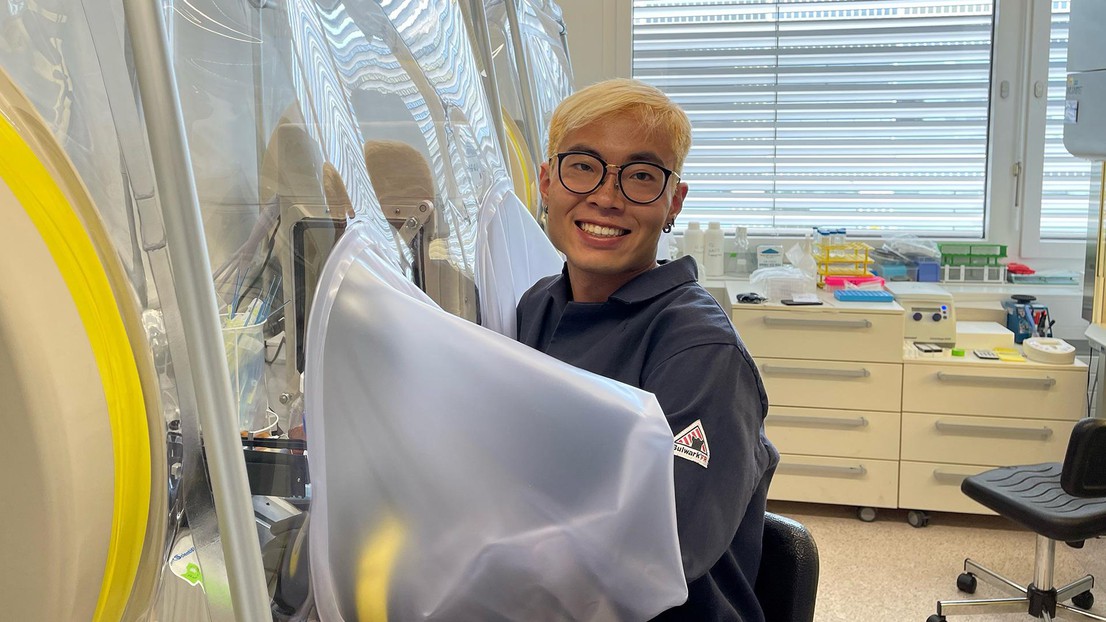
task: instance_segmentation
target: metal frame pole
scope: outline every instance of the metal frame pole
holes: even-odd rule
[[[126,26],[134,48],[134,58],[155,175],[163,209],[166,238],[174,275],[174,288],[179,305],[203,433],[221,540],[236,620],[272,620],[250,494],[237,425],[209,261],[163,17],[163,3],[146,0],[123,0]]]
[[[531,85],[529,64],[524,50],[516,0],[504,0],[509,26],[511,30],[511,42],[517,65],[519,84],[522,102],[523,121],[532,158],[535,163],[544,162],[544,153],[540,153],[541,147],[541,141],[538,126],[538,109]]]
[[[491,116],[497,132],[497,137],[505,166],[509,169],[509,147],[506,135],[506,131],[503,121],[503,110],[497,84],[484,0],[469,0],[472,34],[475,40],[475,47],[484,70],[482,78],[491,109]]]

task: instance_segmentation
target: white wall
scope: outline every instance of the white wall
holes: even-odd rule
[[[607,79],[617,77],[630,77],[632,56],[631,31],[631,0],[558,0],[564,16],[576,89]]]

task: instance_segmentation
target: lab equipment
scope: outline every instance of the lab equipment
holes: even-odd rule
[[[276,416],[268,418],[268,406],[264,373],[265,369],[266,347],[264,329],[266,317],[262,310],[251,308],[237,314],[225,314],[221,317],[222,333],[228,369],[230,376],[232,394],[235,398],[238,428],[241,433],[251,435],[267,431],[276,425]]]
[[[757,251],[757,269],[780,267],[784,265],[784,260],[783,247],[780,245],[769,244],[767,245],[759,245]]]
[[[760,287],[768,299],[775,300],[793,299],[802,294],[810,294],[816,291],[815,281],[796,267],[789,265],[757,269],[750,276],[750,283],[755,286]]]
[[[819,286],[823,286],[825,277],[830,276],[870,276],[871,259],[870,255],[871,247],[865,243],[857,242],[846,242],[839,244],[828,244],[823,242],[828,239],[835,239],[837,236],[822,236],[823,243],[815,242],[812,248],[812,253],[817,265]]]
[[[705,272],[705,242],[704,231],[701,229],[698,221],[690,221],[684,233],[684,254],[692,257],[695,261],[700,273]]]
[[[1097,620],[1098,616],[1080,611],[1092,607],[1094,578],[1088,575],[1061,587],[1053,586],[1056,547],[1059,542],[1079,545],[1083,542],[1106,534],[1106,503],[1100,502],[1106,495],[1106,487],[1101,476],[1101,461],[1106,455],[1106,420],[1085,417],[1072,428],[1063,462],[1001,467],[967,477],[961,484],[961,489],[968,497],[1037,534],[1034,579],[1029,585],[1019,585],[969,558],[964,561],[965,572],[958,576],[956,583],[961,592],[975,593],[979,579],[1008,591],[1013,588],[1021,592],[1021,596],[1008,599],[1002,612],[1016,613],[1024,619],[1025,612],[1036,618],[1044,618],[1044,611],[1054,620],[1058,612],[1066,618]],[[958,600],[954,601],[938,601],[936,614],[929,617],[927,622],[945,622],[948,615],[979,613],[982,601]],[[1069,599],[1075,607],[1066,604]]]
[[[1036,297],[1030,295],[1016,294],[1011,296],[1010,300],[1003,301],[1003,306],[1006,311],[1006,326],[1014,335],[1015,343],[1021,344],[1026,338],[1034,336],[1043,337],[1053,337],[1052,328],[1055,322],[1051,319],[1047,306],[1036,302]]]
[[[905,338],[909,340],[919,340],[943,344],[950,347],[956,343],[956,315],[952,295],[938,285],[927,283],[895,282],[887,284],[887,289],[904,309]]]
[[[751,262],[749,257],[750,247],[747,229],[746,227],[737,227],[735,233],[735,243],[734,250],[731,254],[733,258],[733,271],[736,276],[741,277],[746,277],[750,274],[752,265],[755,265],[755,259]]]
[[[880,276],[826,276],[824,280],[824,285],[826,290],[859,288],[862,289],[881,289],[886,281]]]
[[[872,273],[883,278],[888,281],[901,281],[916,280],[917,268],[904,256],[885,248],[883,249],[873,249],[870,254],[872,259],[871,269]]]
[[[956,324],[956,346],[967,349],[990,349],[998,347],[1015,347],[1014,334],[1004,326],[996,322],[976,321],[963,321],[963,307],[959,308],[960,313]]]
[[[938,245],[940,250],[942,277],[944,281],[953,282],[973,281],[986,282],[1005,282],[1007,275],[1007,268],[1002,262],[1007,256],[1007,245],[972,243],[944,243]]]
[[[709,222],[707,231],[704,233],[705,275],[709,277],[715,277],[722,276],[724,269],[724,256],[723,251],[724,239],[724,235],[719,222],[713,221]]]
[[[1034,361],[1052,364],[1071,364],[1075,361],[1076,348],[1062,339],[1039,337],[1030,337],[1023,341],[1022,346],[1026,357]]]
[[[833,292],[836,299],[843,302],[890,302],[895,300],[894,296],[889,292],[881,290],[851,289],[838,289]]]

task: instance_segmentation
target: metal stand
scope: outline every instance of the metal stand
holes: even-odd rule
[[[1063,619],[1106,621],[1105,617],[1067,605],[1064,601],[1073,600],[1077,605],[1089,608],[1094,601],[1089,591],[1094,585],[1093,577],[1088,575],[1058,589],[1053,586],[1053,579],[1056,541],[1037,535],[1033,582],[1026,586],[1020,585],[969,559],[965,560],[964,567],[965,573],[958,578],[957,585],[963,591],[974,594],[977,578],[1011,596],[1004,598],[938,601],[936,614],[928,618],[927,622],[946,622],[948,616],[971,615],[989,613],[1018,613],[1047,621]]]

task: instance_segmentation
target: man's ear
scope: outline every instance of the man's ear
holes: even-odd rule
[[[674,221],[682,209],[683,203],[686,197],[689,188],[686,182],[680,182],[676,187],[670,205],[668,216],[668,222]]]
[[[550,165],[548,161],[544,161],[539,168],[539,192],[543,203],[548,203],[548,192],[551,181],[551,176]]]

